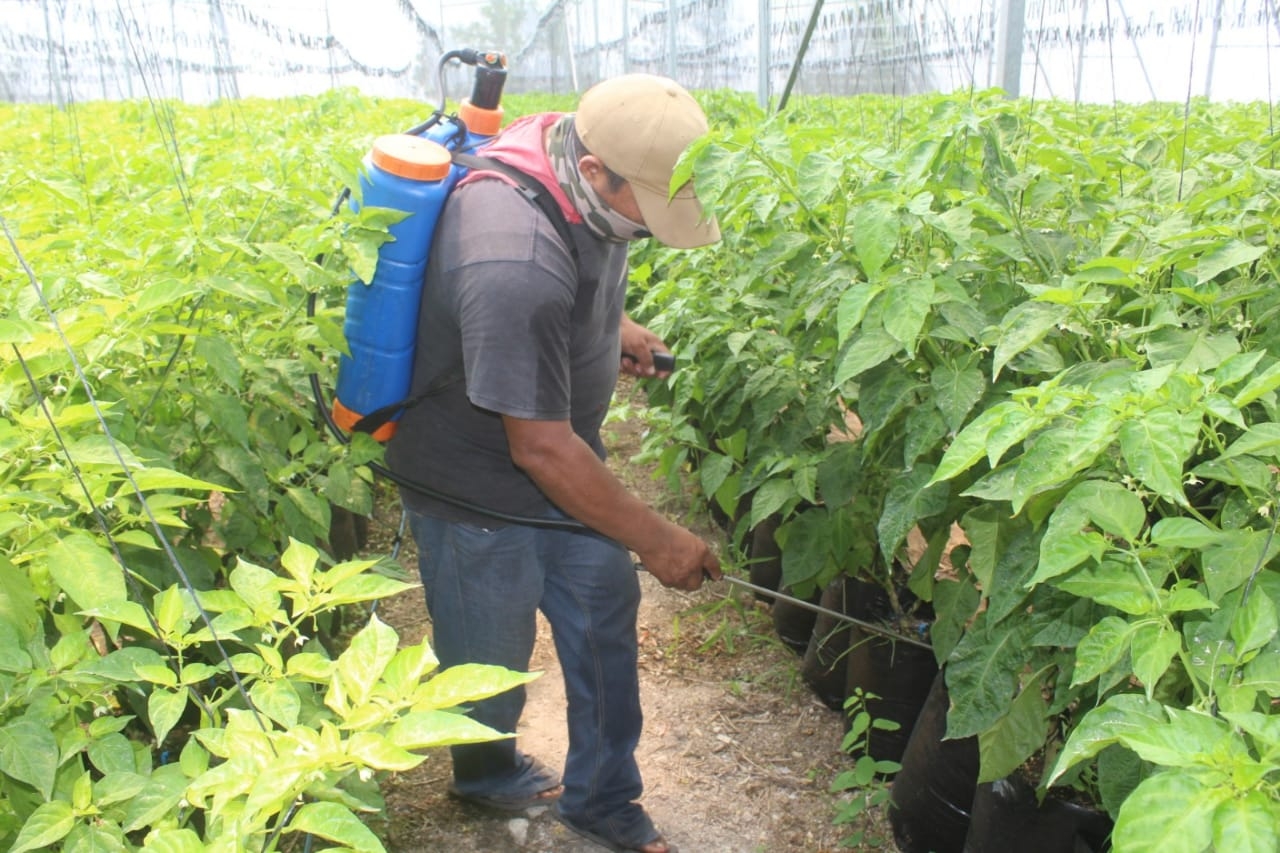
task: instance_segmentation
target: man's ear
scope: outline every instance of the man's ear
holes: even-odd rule
[[[599,158],[592,154],[585,154],[578,161],[578,169],[583,178],[594,186],[607,173],[603,163]]]

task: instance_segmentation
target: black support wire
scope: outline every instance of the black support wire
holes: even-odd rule
[[[80,362],[32,268],[19,248],[6,220],[0,215],[0,228],[64,349],[109,447],[151,527],[156,540],[183,586],[190,594],[201,620],[210,631],[214,644],[225,663],[236,687],[262,731],[269,730],[231,661],[230,656],[223,645],[208,613],[200,603],[197,591],[150,506],[145,494],[138,484],[106,420],[105,416]],[[112,548],[128,584],[137,584],[113,540]],[[69,447],[59,438],[60,446],[70,468],[78,474],[78,467]],[[105,518],[95,505],[94,515],[110,542],[110,531]],[[37,386],[35,390],[52,425],[52,417]],[[154,617],[143,602],[139,602],[155,627]],[[27,373],[33,383],[35,377]]]
[[[1187,168],[1187,151],[1189,136],[1189,124],[1194,81],[1196,38],[1191,40],[1191,53],[1188,65],[1188,77],[1187,92],[1184,104],[1184,123],[1182,131],[1182,148],[1178,182],[1177,201],[1182,202],[1185,176]],[[1200,18],[1200,0],[1196,0],[1194,8],[1195,25],[1193,32],[1198,29]]]

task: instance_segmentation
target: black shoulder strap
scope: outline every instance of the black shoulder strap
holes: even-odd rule
[[[473,170],[499,172],[515,182],[521,194],[544,212],[570,252],[576,266],[579,262],[579,254],[567,221],[562,210],[553,195],[541,181],[514,167],[498,160],[454,151],[452,158],[453,162]]]
[[[557,201],[542,182],[522,171],[498,160],[459,152],[452,152],[452,162],[472,170],[489,171],[501,173],[514,181],[521,195],[544,212],[570,253],[575,265],[579,264],[579,253],[567,220]],[[422,391],[397,402],[379,408],[363,416],[352,426],[351,431],[373,433],[404,411],[461,379],[461,375],[449,374]]]

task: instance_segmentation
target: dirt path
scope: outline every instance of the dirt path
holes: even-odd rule
[[[645,575],[639,622],[641,690],[647,725],[637,755],[647,785],[642,801],[660,829],[684,853],[756,853],[760,851],[836,851],[849,828],[833,826],[834,798],[826,791],[834,775],[850,763],[839,749],[843,728],[841,715],[820,703],[798,677],[798,659],[773,637],[768,614],[740,594],[726,600],[725,584],[711,584],[695,594],[675,593]],[[602,849],[571,834],[541,808],[516,817],[495,816],[452,800],[445,792],[451,769],[447,751],[439,750],[413,772],[396,776],[386,786],[386,823],[377,827],[393,853],[456,851],[463,853],[593,853]],[[518,733],[522,749],[560,767],[566,747],[563,687],[546,623],[541,621],[533,668],[546,673],[529,686],[527,707]],[[688,509],[629,460],[638,446],[639,423],[628,421],[609,426],[613,466],[632,488],[672,517],[685,518]],[[419,591],[385,602],[378,613],[409,642],[430,632]],[[416,570],[416,554],[408,542],[400,560],[410,571]],[[393,516],[375,520],[375,539],[397,522]],[[718,532],[702,522],[707,537],[718,537]]]

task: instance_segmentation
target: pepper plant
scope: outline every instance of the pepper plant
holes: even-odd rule
[[[355,561],[324,567],[316,550],[295,541],[281,556],[281,574],[242,560],[229,575],[229,588],[195,593],[174,585],[141,602],[127,598],[117,567],[88,563],[65,580],[61,635],[51,639],[38,615],[42,601],[20,573],[8,572],[0,597],[0,631],[7,705],[0,712],[0,795],[7,815],[0,836],[15,853],[57,845],[64,850],[275,850],[289,833],[313,834],[339,845],[330,849],[382,850],[382,844],[356,813],[376,814],[382,806],[373,777],[382,772],[407,770],[424,761],[423,749],[503,737],[458,712],[458,706],[527,682],[534,676],[481,665],[464,665],[436,674],[437,662],[426,640],[402,648],[395,631],[373,615],[337,656],[303,633],[312,617],[331,608],[373,602],[410,587],[374,571],[376,561]],[[73,616],[90,619],[72,631]]]
[[[841,572],[901,584],[895,562],[907,531],[919,525],[932,544],[908,581],[936,613],[931,636],[952,693],[948,735],[979,737],[983,780],[995,780],[1037,760],[1046,768],[1041,782],[1082,786],[1113,813],[1126,850],[1274,849],[1278,804],[1272,708],[1276,697],[1275,434],[1277,367],[1273,144],[1258,106],[1150,105],[1115,109],[1010,101],[975,92],[966,97],[820,103],[833,118],[774,119],[713,135],[689,160],[726,233],[724,248],[688,262],[649,252],[642,301],[675,347],[693,346],[695,367],[668,382],[678,429],[652,439],[674,461],[682,444],[707,451],[698,481],[714,496],[752,497],[751,521],[781,511],[785,582],[819,587]],[[940,574],[941,549],[953,522],[961,525],[968,541]],[[863,424],[857,442],[836,441],[848,408]],[[781,400],[752,392],[758,375],[787,389]]]
[[[330,377],[341,343],[340,305],[352,271],[366,268],[386,233],[377,215],[329,211],[374,136],[418,123],[424,108],[337,92],[316,98],[192,105],[148,102],[0,107],[0,193],[9,203],[0,214],[0,448],[0,695],[0,845],[15,850],[278,849],[287,834],[309,833],[347,849],[379,849],[357,814],[378,810],[377,776],[421,762],[422,747],[502,736],[473,726],[457,706],[524,681],[528,676],[467,668],[440,674],[425,642],[401,650],[393,632],[374,618],[350,638],[333,629],[337,615],[405,588],[368,561],[339,563],[321,555],[334,505],[362,514],[372,506],[370,463],[382,450],[359,437],[348,448],[324,441],[307,382],[310,371]],[[306,316],[309,294],[319,303],[315,317]]]

